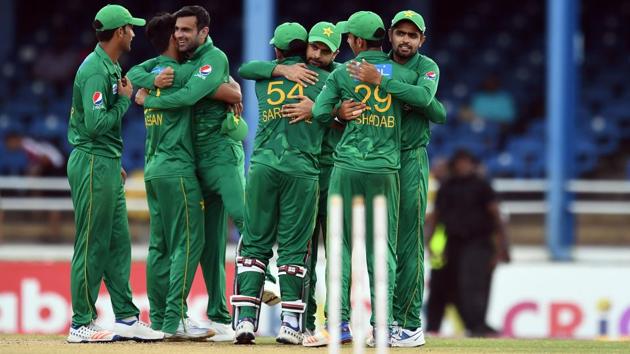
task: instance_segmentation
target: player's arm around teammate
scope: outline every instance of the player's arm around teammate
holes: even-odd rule
[[[187,318],[186,300],[204,245],[204,225],[201,189],[195,174],[195,164],[192,140],[192,111],[189,107],[165,110],[155,109],[144,109],[146,131],[144,176],[151,219],[151,230],[147,263],[147,294],[149,298],[152,327],[164,331],[167,339],[203,339],[209,336],[209,331],[198,327]],[[175,16],[165,13],[151,19],[147,27],[147,38],[160,55],[150,62],[155,66],[148,68],[138,67],[140,74],[147,71],[158,77],[165,71],[175,72],[179,75],[169,86],[150,90],[152,96],[167,96],[183,86],[185,79],[193,71],[190,67],[178,65],[179,54],[173,35],[175,24]]]
[[[277,341],[288,344],[301,344],[303,325],[301,320],[306,309],[307,291],[304,287],[308,273],[307,263],[308,245],[313,232],[317,201],[319,168],[317,163],[324,131],[323,127],[315,122],[306,122],[296,125],[288,125],[288,120],[279,112],[283,102],[294,102],[301,94],[315,98],[322,85],[305,87],[283,78],[274,79],[257,80],[256,87],[259,109],[259,119],[254,152],[252,156],[246,196],[245,229],[243,236],[243,246],[238,261],[238,273],[233,300],[235,315],[236,343],[253,343],[264,278],[264,271],[272,254],[272,245],[278,241],[278,263],[282,297],[282,323]],[[279,62],[286,64],[303,63],[307,37],[307,31],[298,23],[286,23],[277,27],[270,45],[274,45]],[[327,74],[320,70],[319,75]]]
[[[306,63],[300,63],[289,65],[283,64],[279,64],[277,60],[268,61],[253,60],[242,64],[239,68],[238,75],[245,79],[252,80],[268,79],[274,77],[283,77],[300,84],[305,87],[309,85],[315,85],[318,80],[318,76],[317,72],[309,69]]]

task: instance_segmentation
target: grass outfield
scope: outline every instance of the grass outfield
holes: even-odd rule
[[[65,336],[53,335],[8,335],[0,334],[0,353],[4,354],[15,353],[34,353],[41,354],[58,353],[69,354],[108,353],[123,354],[127,353],[140,354],[168,354],[183,353],[188,354],[237,353],[286,354],[293,353],[327,353],[326,348],[306,348],[298,346],[277,345],[273,337],[262,337],[257,339],[258,344],[254,346],[237,346],[227,343],[159,343],[145,344],[130,342],[123,342],[107,344],[66,344]],[[400,353],[406,352],[449,353],[602,353],[630,353],[630,342],[571,340],[481,339],[455,339],[429,338],[426,345],[420,349],[416,348],[392,348],[390,351]],[[343,348],[343,353],[352,353],[352,347],[346,344]],[[373,348],[365,352],[374,352]]]

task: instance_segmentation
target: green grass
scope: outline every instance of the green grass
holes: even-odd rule
[[[261,337],[257,339],[258,344],[253,346],[236,346],[229,343],[194,343],[190,342],[174,343],[159,343],[145,344],[130,342],[123,342],[108,344],[66,344],[65,336],[53,335],[10,335],[0,334],[0,353],[26,353],[49,354],[53,353],[82,354],[94,353],[137,354],[169,354],[182,353],[189,354],[238,353],[282,354],[315,353],[327,353],[326,348],[306,348],[298,346],[277,345],[273,337]],[[430,353],[588,353],[630,353],[630,341],[555,340],[545,339],[478,339],[458,338],[454,339],[436,338],[427,338],[427,344],[420,349],[416,348],[393,348],[389,351],[396,353],[416,353],[420,351]],[[343,353],[352,353],[352,348],[349,344],[343,347]],[[369,354],[374,349],[365,349]]]

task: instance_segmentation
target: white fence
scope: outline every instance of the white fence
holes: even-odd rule
[[[620,196],[624,199],[630,199],[630,182],[614,180],[600,180],[596,181],[582,180],[572,180],[566,185],[567,190],[579,196],[569,206],[570,211],[575,214],[626,215],[630,214],[630,201],[620,201]],[[532,215],[546,214],[548,210],[544,195],[547,187],[546,181],[541,179],[494,179],[493,186],[498,193],[505,194],[537,194],[536,200],[521,200],[525,198],[502,199],[501,207],[504,214],[509,215],[527,214]],[[13,197],[0,197],[0,209],[9,211],[44,210],[51,210],[72,211],[72,203],[70,197],[44,197],[17,196]],[[0,177],[0,191],[6,190],[31,191],[69,191],[69,186],[67,178]],[[145,190],[144,182],[130,179],[125,186],[128,193],[127,200],[128,211],[148,211],[147,201],[144,196]],[[435,184],[430,184],[429,191],[434,191],[439,187]],[[588,200],[594,196],[608,198],[603,200]],[[432,205],[428,205],[428,210],[432,210]]]

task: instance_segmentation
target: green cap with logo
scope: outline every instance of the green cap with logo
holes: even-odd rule
[[[335,25],[329,22],[321,21],[323,22],[319,22],[312,27],[308,35],[308,43],[319,42],[323,43],[330,48],[330,50],[334,52],[337,51],[341,43],[341,33],[337,30]]]
[[[357,37],[369,40],[379,40],[385,37],[385,30],[383,22],[380,16],[373,12],[369,11],[358,11],[350,16],[347,21],[338,22],[336,26],[338,31],[341,33],[351,33]],[[381,29],[380,34],[376,34],[379,29]]]
[[[94,20],[98,20],[103,26],[97,30],[100,31],[104,31],[113,29],[127,25],[144,26],[146,22],[144,19],[138,18],[134,18],[128,10],[122,6],[109,4],[99,10],[96,15]]]
[[[292,22],[287,22],[280,25],[275,29],[273,38],[270,40],[269,44],[273,45],[281,50],[285,50],[289,49],[290,43],[294,40],[300,40],[306,42],[308,37],[308,33],[304,27],[298,23]]]
[[[424,33],[426,29],[425,23],[423,17],[415,11],[411,10],[405,10],[397,13],[393,19],[391,25],[391,27],[397,26],[395,25],[404,20],[409,21],[416,25],[420,32]]]
[[[221,128],[221,133],[228,135],[231,138],[237,141],[243,141],[248,133],[248,126],[245,120],[231,112],[228,112],[226,118],[223,122]]]

